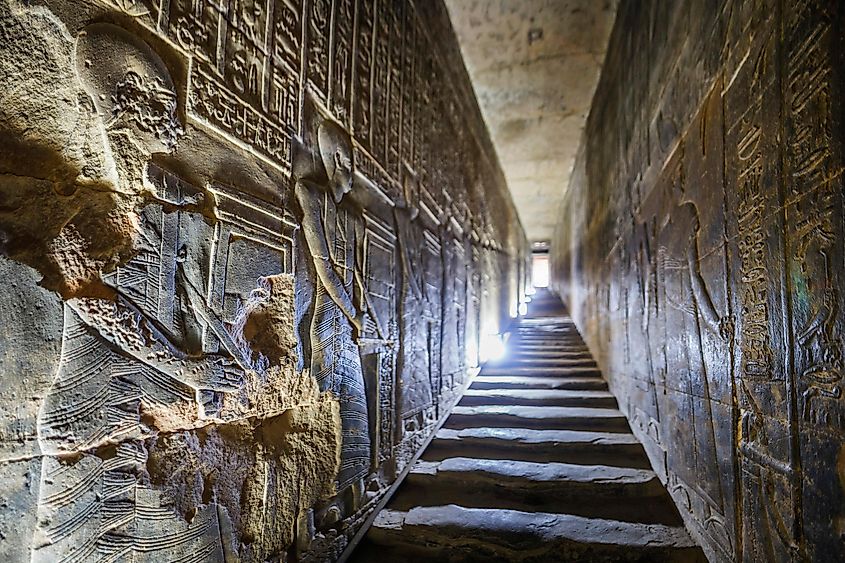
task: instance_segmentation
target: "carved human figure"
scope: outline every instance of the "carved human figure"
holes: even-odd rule
[[[430,370],[428,304],[426,293],[425,274],[422,254],[425,246],[424,234],[415,200],[415,179],[410,177],[406,179],[404,200],[397,203],[394,211],[402,273],[402,291],[400,301],[400,348],[398,368],[399,377],[401,414],[403,418],[414,415],[432,404],[432,386]]]
[[[680,454],[687,457],[683,464],[677,463],[674,467],[687,467],[678,474],[689,485],[695,484],[696,491],[723,515],[725,497],[716,446],[716,430],[718,423],[712,410],[712,402],[718,398],[714,396],[714,386],[718,385],[720,366],[715,364],[707,351],[714,346],[708,342],[728,343],[731,337],[732,324],[729,316],[720,314],[714,305],[712,296],[701,270],[700,246],[701,242],[701,227],[697,205],[680,195],[681,202],[672,207],[669,223],[664,226],[660,235],[663,245],[669,245],[660,249],[661,256],[658,261],[659,279],[663,280],[667,303],[665,327],[672,327],[673,334],[666,334],[665,338],[675,343],[666,347],[667,378],[675,377],[687,387],[677,398],[680,408],[688,412],[695,439],[690,447]],[[695,475],[707,475],[706,479],[697,479]]]
[[[152,431],[142,418],[144,409],[175,405],[186,426],[216,413],[221,393],[238,390],[244,372],[230,355],[203,356],[202,333],[210,327],[195,289],[204,286],[202,261],[205,253],[187,246],[195,232],[180,232],[198,221],[179,220],[180,212],[166,213],[155,203],[144,210],[137,225],[136,256],[121,269],[135,273],[122,281],[120,273],[104,275],[103,293],[111,292],[110,298],[73,296],[65,302],[61,360],[52,385],[41,406],[38,419],[39,444],[44,458],[39,494],[38,525],[33,543],[33,561],[88,560],[130,557],[144,537],[161,533],[172,538],[172,554],[196,550],[199,536],[217,537],[216,510],[203,511],[196,523],[187,526],[197,533],[188,535],[175,519],[165,531],[159,522],[166,514],[153,515],[163,503],[157,492],[146,486],[144,440]],[[182,130],[176,117],[176,91],[162,62],[148,47],[115,26],[100,24],[85,29],[77,44],[81,79],[103,121],[117,161],[121,181],[127,184],[140,180],[146,182],[145,170],[152,153],[172,151]],[[120,63],[94,66],[91,56],[108,48]],[[165,199],[158,186],[150,185],[154,198]],[[150,290],[139,294],[131,289],[138,282]],[[166,202],[172,205],[196,205],[196,200]],[[79,460],[63,464],[61,458],[70,454]]]
[[[311,373],[322,390],[329,390],[340,399],[342,427],[341,461],[337,488],[342,489],[359,480],[368,472],[371,458],[367,403],[359,349],[353,337],[353,326],[361,334],[370,321],[369,317],[356,302],[356,295],[364,294],[359,255],[363,247],[364,227],[360,213],[350,205],[346,196],[353,187],[353,162],[351,138],[338,124],[325,119],[316,124],[316,154],[304,147],[297,156],[294,168],[296,200],[302,213],[302,233],[314,270],[313,310],[308,329]]]

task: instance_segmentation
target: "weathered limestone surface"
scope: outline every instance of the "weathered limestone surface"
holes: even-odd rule
[[[335,559],[451,403],[477,358],[479,334],[499,331],[525,290],[526,241],[469,85],[445,9],[440,2],[361,0],[142,0],[38,1],[0,0],[0,364],[0,561],[319,561]]]
[[[845,405],[843,376],[845,220],[843,210],[843,89],[845,85],[845,15],[842,2],[792,1],[622,2],[573,177],[567,192],[553,246],[554,285],[560,290],[636,432],[694,534],[716,561],[841,561],[845,552]]]

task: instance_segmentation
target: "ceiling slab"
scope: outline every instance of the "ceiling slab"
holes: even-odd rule
[[[561,199],[568,184],[578,146],[599,76],[616,11],[616,0],[445,0],[484,117],[528,238],[534,242],[551,239]]]

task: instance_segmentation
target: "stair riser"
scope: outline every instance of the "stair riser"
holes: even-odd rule
[[[614,397],[580,397],[545,399],[537,398],[514,397],[499,396],[464,396],[458,404],[464,406],[499,405],[514,406],[540,406],[565,407],[617,408],[618,406]]]
[[[408,486],[394,500],[392,507],[398,510],[407,510],[415,506],[426,505],[455,504],[471,508],[500,508],[524,511],[542,511],[552,509],[585,517],[654,524],[675,524],[677,517],[656,478],[653,482],[638,484],[619,485],[612,483],[555,482],[543,485],[507,481],[503,482],[468,480],[461,475],[439,474],[435,476],[416,476],[412,474],[405,480]]]
[[[515,351],[538,352],[550,352],[557,351],[580,352],[584,354],[589,354],[591,350],[582,342],[575,342],[571,343],[561,342],[549,342],[542,344],[530,343],[530,344],[515,342],[508,342],[508,348]]]
[[[455,429],[478,428],[524,428],[558,430],[580,430],[610,432],[630,432],[627,421],[624,417],[592,418],[577,416],[561,418],[529,418],[500,414],[484,414],[462,415],[453,413],[446,422],[445,427]]]
[[[519,369],[526,368],[557,368],[580,367],[597,368],[596,362],[591,359],[574,359],[520,360],[510,358],[504,361],[488,364],[489,367],[498,369],[507,368],[515,368]]]
[[[567,444],[563,443],[553,444],[536,444],[516,443],[505,440],[488,439],[449,441],[435,439],[423,455],[424,460],[435,461],[458,456],[486,459],[517,460],[539,462],[553,462],[572,463],[584,465],[608,465],[616,467],[627,467],[639,469],[651,469],[641,444]]]
[[[488,377],[554,377],[558,378],[573,377],[585,378],[586,377],[601,377],[601,372],[597,369],[586,367],[560,368],[550,367],[542,368],[506,368],[493,367],[483,369],[482,374]]]
[[[501,381],[492,382],[475,380],[470,387],[472,389],[544,389],[567,390],[607,390],[607,383],[603,380],[599,379],[589,380],[579,380],[575,378],[568,381],[565,379],[555,383],[537,382],[533,383],[529,382],[517,382],[509,381],[502,376]]]

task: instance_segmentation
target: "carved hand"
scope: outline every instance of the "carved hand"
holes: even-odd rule
[[[372,326],[372,320],[368,314],[364,311],[359,311],[356,315],[352,321],[353,324],[357,332],[359,337],[363,335],[366,330]]]
[[[185,383],[199,389],[207,389],[216,391],[227,392],[237,391],[244,384],[245,372],[233,359],[217,356],[190,362],[186,364],[182,371],[183,379]]]
[[[719,323],[718,332],[722,339],[729,342],[732,341],[734,334],[734,326],[732,318],[729,316],[725,316],[720,319]]]

